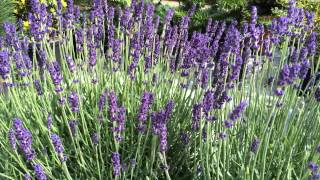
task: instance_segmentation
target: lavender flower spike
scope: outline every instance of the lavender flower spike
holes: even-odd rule
[[[32,167],[34,167],[34,169],[36,176],[38,180],[47,180],[46,174],[44,172],[40,164],[36,164]]]
[[[112,156],[113,167],[114,173],[113,172],[114,176],[119,176],[120,174],[120,167],[121,169],[120,160],[120,154],[118,152],[114,152],[113,151]]]
[[[66,157],[64,154],[64,148],[61,142],[60,137],[56,134],[51,134],[51,138],[50,136],[53,145],[54,145],[55,150],[58,155],[59,158],[61,162],[65,162],[67,158]]]
[[[244,101],[242,101],[229,115],[230,120],[235,121],[239,118],[240,118],[240,117],[242,113],[245,109],[247,105],[248,104]]]
[[[72,112],[78,112],[79,110],[79,99],[77,94],[74,90],[70,95],[68,99],[69,101],[69,102]]]

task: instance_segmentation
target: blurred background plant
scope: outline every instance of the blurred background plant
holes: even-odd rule
[[[14,11],[15,10],[14,1],[12,0],[0,0],[0,31],[0,35],[2,35],[3,31],[3,23],[7,21],[14,22],[15,22],[15,18]]]

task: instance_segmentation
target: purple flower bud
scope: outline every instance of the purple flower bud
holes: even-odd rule
[[[219,133],[219,137],[222,141],[223,140],[227,138],[227,134],[223,132]]]
[[[24,173],[24,180],[31,180],[31,176],[30,175],[26,173],[25,175]]]
[[[189,143],[189,136],[186,132],[182,132],[181,130],[180,134],[180,138],[183,144],[186,145]]]
[[[67,56],[66,61],[68,65],[70,72],[73,73],[74,72],[76,68],[73,60],[71,56]]]
[[[97,134],[96,132],[92,134],[91,139],[94,145],[98,145],[99,143],[99,139],[98,132]]]
[[[38,95],[39,96],[43,95],[42,89],[40,84],[39,80],[35,80],[34,83],[34,85]]]
[[[33,166],[37,179],[40,180],[47,180],[46,174],[45,173],[42,168],[40,164],[36,164]]]
[[[72,135],[74,138],[77,134],[77,130],[78,122],[77,120],[70,120],[72,121],[68,121],[70,122],[68,123],[71,130]]]
[[[307,60],[305,60],[301,62],[301,65],[299,74],[299,78],[303,80],[304,79],[305,79],[307,74],[310,67],[310,62]]]
[[[224,126],[227,128],[231,128],[233,125],[232,121],[224,120]]]
[[[118,176],[120,175],[120,167],[121,169],[120,160],[120,154],[117,152],[113,152],[112,155],[113,171],[113,175],[117,177]]]
[[[78,112],[79,110],[79,98],[76,92],[74,90],[69,96],[68,98],[70,107],[72,112]]]
[[[316,173],[318,171],[319,167],[318,165],[310,161],[309,163],[308,161],[308,166],[310,170],[314,173]]]
[[[137,118],[139,122],[138,126],[138,130],[141,132],[143,132],[145,128],[144,129],[147,118],[149,110],[151,107],[153,100],[153,94],[149,92],[144,92],[143,96],[141,98],[141,102],[139,112]]]
[[[260,142],[261,141],[257,138],[255,138],[252,143],[250,149],[251,152],[256,153],[258,149]]]
[[[106,91],[104,92],[103,92],[99,99],[98,106],[98,107],[100,114],[103,110],[105,106],[107,93]]]
[[[214,105],[215,98],[213,92],[214,91],[209,90],[205,92],[203,100],[203,108],[204,112],[206,115],[207,116],[208,116],[210,111],[213,109]]]
[[[7,51],[0,51],[0,77],[1,75],[2,79],[6,79],[8,78],[8,74],[10,73],[9,55]]]
[[[13,150],[16,150],[16,143],[14,130],[11,128],[9,131],[8,136],[9,142]]]
[[[51,129],[53,121],[51,113],[49,113],[47,119],[47,128],[50,132],[51,130]]]
[[[239,118],[240,118],[241,115],[245,109],[247,105],[248,104],[244,101],[241,101],[243,102],[239,102],[241,103],[236,107],[235,108],[229,115],[229,119],[233,121],[235,121]]]
[[[164,123],[160,126],[159,130],[160,142],[160,152],[164,152],[167,151],[167,131],[166,124]]]
[[[67,158],[66,157],[64,154],[64,148],[61,142],[60,137],[56,134],[51,134],[50,138],[57,154],[58,154],[58,156],[61,162],[65,162]]]
[[[110,120],[113,121],[117,121],[118,119],[118,104],[117,100],[118,102],[117,98],[118,99],[114,91],[112,91],[111,93],[110,91],[109,98],[109,106],[108,111]]]
[[[283,96],[284,95],[284,91],[281,89],[276,89],[275,91],[274,89],[274,94],[277,96]]]
[[[167,25],[170,23],[173,17],[174,13],[174,9],[173,8],[169,8],[171,9],[168,9],[164,20],[164,24]]]
[[[312,32],[309,39],[307,45],[307,49],[308,47],[309,53],[310,55],[314,55],[316,53],[317,47],[317,34],[316,32]]]
[[[192,130],[194,131],[198,131],[200,128],[201,112],[202,105],[200,104],[196,104],[193,106],[192,115]]]
[[[35,155],[35,151],[32,147],[32,135],[28,129],[23,128],[23,124],[21,120],[15,117],[13,125],[15,132],[15,134],[16,138],[19,143],[20,148],[23,152],[25,156],[28,161],[32,161],[34,159]]]

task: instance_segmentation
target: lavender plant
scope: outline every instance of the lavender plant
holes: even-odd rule
[[[258,25],[256,8],[252,8],[251,21],[246,23],[215,21],[210,19],[204,32],[190,32],[188,28],[193,14],[192,9],[177,25],[171,22],[174,12],[173,8],[168,10],[166,17],[162,20],[154,14],[154,4],[132,1],[130,7],[120,8],[109,5],[107,1],[95,0],[90,14],[80,13],[71,0],[67,1],[67,9],[62,9],[60,0],[54,17],[39,0],[32,0],[32,9],[29,14],[30,32],[17,31],[13,24],[4,23],[5,35],[0,38],[0,74],[1,78],[0,95],[0,177],[7,179],[196,179],[319,179],[320,109],[320,86],[315,77],[319,69],[317,35],[314,31],[313,13],[295,7],[295,2],[291,1],[288,15],[273,20],[270,26]]]

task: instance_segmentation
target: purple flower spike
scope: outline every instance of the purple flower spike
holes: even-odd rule
[[[51,130],[52,124],[53,122],[51,113],[49,113],[47,119],[47,127],[50,132]]]
[[[15,132],[16,140],[19,142],[20,150],[21,148],[25,156],[28,161],[32,161],[34,159],[35,155],[35,151],[32,147],[32,135],[28,129],[23,128],[23,124],[21,120],[15,117],[13,125]]]
[[[16,150],[16,141],[14,131],[13,129],[10,129],[8,135],[9,142],[13,150]]]
[[[37,179],[40,180],[47,180],[46,174],[44,172],[40,164],[36,164],[33,166]]]
[[[24,180],[31,180],[31,176],[30,175],[26,173],[25,175],[24,173]]]
[[[99,99],[98,106],[98,107],[100,114],[103,110],[105,106],[106,100],[107,92],[103,92]]]
[[[248,104],[244,101],[241,101],[243,102],[239,102],[241,103],[236,107],[235,108],[229,115],[230,120],[235,121],[239,118],[240,118],[241,115],[245,109],[247,105]]]
[[[6,51],[0,51],[0,75],[2,78],[3,79],[7,79],[8,77],[8,75],[10,71],[9,56],[8,52]]]
[[[70,121],[69,122],[69,126],[71,130],[72,136],[74,136],[75,137],[77,133],[77,129],[78,121],[76,120],[72,120]]]
[[[117,100],[118,102],[117,98],[118,99],[114,91],[112,91],[111,93],[110,91],[109,98],[109,106],[108,111],[110,120],[113,121],[117,121],[118,119],[118,104]]]
[[[192,115],[192,130],[194,131],[198,131],[200,127],[201,114],[201,110],[202,106],[201,104],[196,104],[193,106]]]
[[[98,132],[97,134],[96,132],[92,134],[91,139],[94,145],[98,145],[99,143],[99,139]]]
[[[167,130],[166,125],[167,124],[163,123],[160,128],[159,130],[160,132],[159,137],[160,135],[160,152],[166,152],[167,150]]]
[[[224,122],[224,126],[227,128],[231,128],[233,125],[232,121],[225,120]]]
[[[76,92],[74,90],[69,96],[68,98],[70,106],[72,112],[78,112],[79,110],[79,98]]]
[[[145,124],[147,119],[148,113],[153,101],[153,94],[149,92],[144,92],[143,97],[142,95],[141,102],[139,112],[137,118],[139,122],[138,127],[138,131],[140,132],[144,132],[146,124],[145,126]]]
[[[34,86],[37,92],[38,96],[41,96],[43,93],[39,80],[35,80],[34,82]]]
[[[120,154],[117,152],[113,152],[112,155],[113,171],[114,176],[119,176],[120,174],[120,167],[121,169],[120,160]]]
[[[316,173],[318,171],[319,167],[318,165],[310,161],[309,163],[308,161],[308,166],[310,170],[314,173]]]
[[[227,138],[227,134],[225,132],[221,132],[220,134],[219,132],[219,137],[222,141],[223,140]]]
[[[51,134],[51,138],[50,136],[53,145],[57,154],[58,154],[58,156],[61,162],[65,162],[67,159],[65,155],[64,154],[64,148],[61,142],[60,137],[56,134]]]
[[[180,134],[180,138],[183,144],[186,145],[188,144],[190,139],[188,133],[184,132],[181,131]]]
[[[73,60],[71,56],[68,56],[66,59],[70,72],[73,73],[74,72],[76,68]]]
[[[256,153],[258,149],[260,142],[261,141],[257,138],[255,138],[252,143],[250,148],[251,152]]]

